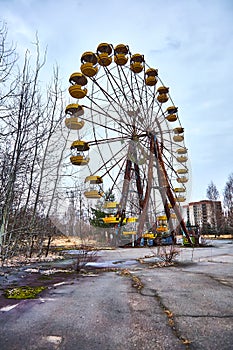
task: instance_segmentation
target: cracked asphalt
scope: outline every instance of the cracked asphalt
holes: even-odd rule
[[[68,350],[125,350],[129,349],[152,350],[184,349],[197,350],[233,350],[233,241],[215,241],[213,247],[193,249],[189,248],[182,248],[178,263],[173,266],[160,268],[153,268],[148,263],[153,261],[150,248],[134,249],[123,249],[101,252],[100,263],[106,262],[110,267],[114,261],[116,266],[125,267],[128,273],[108,271],[65,279],[60,283],[53,284],[36,299],[28,300],[14,301],[0,309],[0,350],[51,350],[55,349]],[[143,287],[139,289],[133,282],[136,277]],[[139,264],[135,259],[145,257],[145,264]]]

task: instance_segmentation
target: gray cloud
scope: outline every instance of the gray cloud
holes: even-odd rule
[[[195,0],[191,1],[181,0],[157,0],[135,1],[121,0],[115,1],[99,0],[99,8],[94,0],[89,2],[69,0],[63,1],[48,0],[40,1],[13,0],[9,1],[0,1],[0,9],[2,17],[8,24],[10,39],[16,42],[21,53],[27,48],[31,48],[37,30],[42,47],[48,46],[48,70],[56,61],[60,67],[65,86],[68,81],[68,75],[79,68],[81,53],[88,50],[95,50],[99,42],[108,41],[115,45],[122,42],[128,44],[133,52],[140,52],[145,54],[146,61],[150,66],[158,68],[163,82],[170,87],[172,97],[179,108],[181,121],[186,129],[186,137],[190,152],[193,165],[193,200],[201,199],[205,192],[204,187],[212,180],[222,186],[232,169],[232,150],[230,137],[233,133],[231,102],[233,94],[233,62],[232,58],[233,46],[233,3],[229,0]]]

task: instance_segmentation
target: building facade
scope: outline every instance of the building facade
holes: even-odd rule
[[[223,213],[222,208],[221,201],[204,200],[202,200],[198,202],[192,202],[188,204],[187,209],[187,222],[189,225],[193,225],[198,226],[204,231],[208,231],[209,229],[218,231],[220,228],[222,224],[223,220]]]

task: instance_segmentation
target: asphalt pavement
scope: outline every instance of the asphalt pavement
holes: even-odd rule
[[[200,350],[233,350],[233,246],[232,241],[215,241],[213,247],[199,248],[182,248],[179,255],[177,264],[167,267],[156,267],[152,263],[157,261],[152,255],[157,252],[147,248],[134,248],[100,252],[100,257],[97,263],[110,269],[97,273],[83,274],[66,278],[53,284],[36,299],[28,300],[12,301],[0,308],[0,350],[7,350],[116,350],[126,349],[155,350],[181,349]],[[113,267],[120,268],[113,272]],[[143,259],[139,263],[138,258]]]

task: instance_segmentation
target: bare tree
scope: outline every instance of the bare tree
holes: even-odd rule
[[[15,86],[14,81],[11,80],[11,76],[10,76],[12,71],[15,67],[17,60],[18,57],[15,50],[15,47],[7,42],[7,29],[6,24],[0,21],[0,101],[1,111],[4,106],[4,103],[8,97],[12,94],[14,90],[16,85]],[[0,114],[0,118],[3,118],[2,114]]]
[[[37,52],[33,68],[31,63],[32,58],[27,50],[22,69],[13,66],[15,55],[10,61],[10,55],[4,69],[4,61],[0,59],[0,89],[4,88],[5,93],[0,105],[0,146],[1,150],[0,157],[0,258],[4,260],[8,256],[22,252],[30,256],[35,248],[40,254],[43,241],[47,236],[51,237],[56,230],[49,217],[52,205],[56,195],[56,186],[59,176],[59,166],[62,157],[51,156],[51,150],[52,136],[61,123],[64,108],[63,99],[63,92],[60,86],[58,68],[54,69],[52,83],[46,89],[47,94],[42,94],[39,77],[41,71],[45,64],[45,52],[41,59],[38,39],[36,38],[35,46]],[[57,169],[53,174],[54,185],[51,196],[47,198],[47,210],[42,201],[43,188],[42,184],[46,180],[51,172],[51,167]],[[5,51],[6,31],[0,31],[0,54],[3,58],[5,53],[13,55],[15,51]],[[50,156],[51,162],[47,161]]]
[[[6,130],[5,137],[7,135],[10,145],[7,160],[8,164],[7,165],[8,172],[5,177],[2,205],[1,232],[1,245],[6,243],[6,233],[16,194],[18,197],[20,188],[22,191],[21,196],[25,189],[25,178],[27,178],[27,173],[31,163],[33,147],[37,140],[35,139],[34,125],[38,116],[37,112],[38,108],[38,100],[40,100],[40,94],[37,89],[38,81],[38,75],[39,71],[44,64],[44,62],[41,64],[36,61],[36,66],[35,73],[31,71],[29,54],[26,51],[22,73],[20,70],[16,78],[17,83],[13,94],[5,101],[6,112],[2,120],[2,124],[5,124],[4,130]],[[4,144],[5,139],[0,139],[1,143]],[[24,186],[19,186],[19,184],[24,184]],[[11,237],[11,232],[7,238]]]
[[[232,229],[233,231],[233,173],[231,173],[225,186],[223,194],[224,196],[224,205],[226,213],[227,225],[231,231]]]
[[[219,193],[216,186],[213,182],[212,180],[211,183],[208,185],[206,194],[208,199],[211,200],[216,201],[219,197]]]

